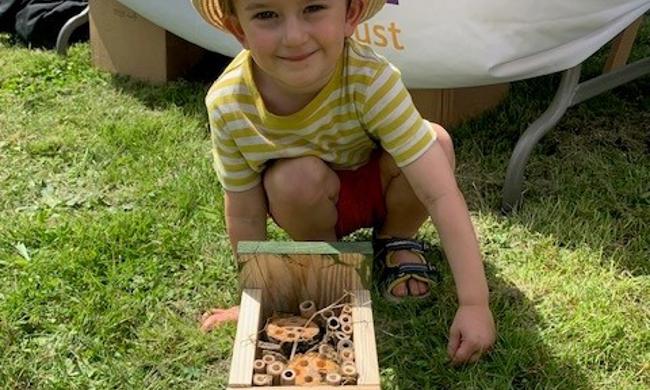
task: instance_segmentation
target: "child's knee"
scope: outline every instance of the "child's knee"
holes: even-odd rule
[[[309,204],[315,202],[322,197],[324,191],[334,192],[333,186],[338,186],[338,181],[334,182],[331,176],[336,176],[331,170],[323,161],[316,157],[310,156],[306,156],[297,158],[278,160],[264,173],[264,187],[270,201],[287,202],[295,202],[299,204]],[[338,193],[338,187],[336,187],[336,193]]]

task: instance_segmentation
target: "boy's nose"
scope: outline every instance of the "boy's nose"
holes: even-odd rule
[[[289,18],[285,21],[284,36],[284,44],[287,46],[298,46],[302,44],[306,41],[308,35],[306,32],[306,27],[302,21],[297,18]]]

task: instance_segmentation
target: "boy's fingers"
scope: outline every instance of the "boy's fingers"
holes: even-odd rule
[[[451,330],[450,328],[450,333],[448,345],[448,354],[451,359],[454,359],[455,357],[456,352],[460,344],[460,340],[461,336],[460,332],[457,328],[452,326]]]
[[[217,327],[225,323],[237,321],[238,318],[239,308],[238,306],[234,306],[227,309],[215,309],[211,310],[203,315],[201,321],[200,329],[205,332],[208,332]]]
[[[471,356],[468,362],[471,363],[476,363],[481,357],[482,353],[479,351],[477,351]]]
[[[203,313],[201,317],[201,321],[205,321],[208,317],[221,311],[224,311],[221,309],[215,309],[213,308]]]
[[[469,362],[473,355],[478,352],[480,356],[480,351],[478,351],[473,344],[467,341],[463,341],[460,345],[455,354],[451,362],[455,365],[463,363]]]

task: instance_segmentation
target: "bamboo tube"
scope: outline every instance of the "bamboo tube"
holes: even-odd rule
[[[275,356],[270,354],[269,354],[262,356],[262,360],[267,366],[275,362],[276,360]]]
[[[268,355],[272,355],[275,359],[275,361],[278,361],[285,364],[287,363],[287,358],[282,354],[276,351],[262,350],[262,357]]]
[[[335,316],[335,313],[331,310],[326,310],[321,313],[321,316],[326,323],[328,319]]]
[[[294,370],[292,369],[286,369],[281,373],[280,380],[280,384],[283,385],[293,385],[295,384],[296,374]]]
[[[319,344],[318,350],[319,354],[324,355],[328,355],[329,353],[334,351],[334,347],[328,344],[321,344],[320,346]]]
[[[277,361],[276,361],[271,364],[267,366],[267,370],[266,373],[272,377],[272,384],[276,386],[280,384],[280,376],[284,370],[285,368],[284,364],[281,363]]]
[[[341,327],[341,331],[348,335],[352,335],[353,333],[353,329],[351,325],[350,324],[346,324]]]
[[[341,308],[341,314],[347,314],[351,315],[352,313],[352,308],[348,303]]]
[[[345,325],[350,325],[352,322],[352,316],[349,314],[342,314],[339,316],[339,320],[342,326]]]
[[[314,315],[316,311],[316,307],[314,301],[310,300],[309,300],[302,302],[299,306],[301,317],[308,319],[309,319]]]
[[[357,370],[353,362],[351,363],[347,362],[343,364],[341,368],[341,372],[343,377],[353,378],[357,379],[358,374]]]
[[[254,373],[258,374],[262,374],[266,373],[266,363],[261,359],[256,359],[254,362],[253,366],[254,370]]]
[[[352,335],[343,331],[336,331],[335,334],[334,334],[337,340],[350,340]]]
[[[270,386],[272,382],[271,380],[271,376],[267,374],[254,374],[253,379],[253,385],[256,386]]]
[[[336,351],[332,351],[326,356],[329,360],[334,361],[336,361],[338,358],[338,353],[337,355]]]
[[[337,386],[341,385],[341,382],[342,378],[340,374],[335,372],[331,372],[326,375],[326,383],[329,385],[333,386]]]
[[[335,360],[338,356],[336,350],[331,345],[327,344],[321,344],[319,347],[318,352],[320,357],[323,358],[331,360]]]
[[[337,350],[340,351],[343,349],[348,348],[354,348],[354,345],[352,341],[351,340],[343,339],[345,340],[340,340],[337,344]]]
[[[351,348],[343,348],[343,349],[339,351],[339,357],[342,362],[353,362],[354,360],[354,350]]]
[[[327,327],[329,331],[337,331],[340,327],[341,324],[340,323],[339,319],[336,317],[329,317],[327,320]]]

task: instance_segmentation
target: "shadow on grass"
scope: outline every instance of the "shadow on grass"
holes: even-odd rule
[[[231,58],[213,52],[206,52],[200,61],[186,72],[184,76],[177,80],[160,85],[156,85],[131,78],[126,76],[112,75],[110,80],[113,88],[137,99],[150,109],[155,110],[164,110],[172,108],[176,108],[180,110],[186,115],[208,121],[204,100],[206,94],[211,85],[230,62]]]
[[[603,261],[614,263],[620,270],[636,275],[650,275],[650,263],[644,260],[650,256],[650,195],[647,185],[647,178],[650,173],[650,107],[650,78],[645,77],[589,100],[569,110],[556,127],[549,132],[533,150],[525,170],[524,201],[519,210],[506,217],[514,224],[525,226],[529,230],[557,238],[559,247],[574,248],[584,246],[603,249]],[[458,156],[458,178],[471,210],[479,210],[484,213],[499,213],[502,188],[509,159],[520,134],[545,110],[553,95],[559,80],[558,74],[515,83],[508,98],[496,109],[475,120],[466,123],[452,130]]]
[[[488,264],[487,271],[491,294],[491,306],[498,329],[498,339],[494,349],[477,363],[462,367],[451,367],[446,351],[448,331],[456,311],[454,288],[450,276],[445,280],[435,301],[402,304],[398,306],[390,305],[374,293],[373,308],[380,369],[383,379],[382,386],[387,389],[518,388],[559,388],[575,389],[587,386],[587,378],[575,362],[558,358],[542,340],[539,331],[546,327],[545,321],[535,309],[535,305],[513,284],[496,276],[498,270]]]

